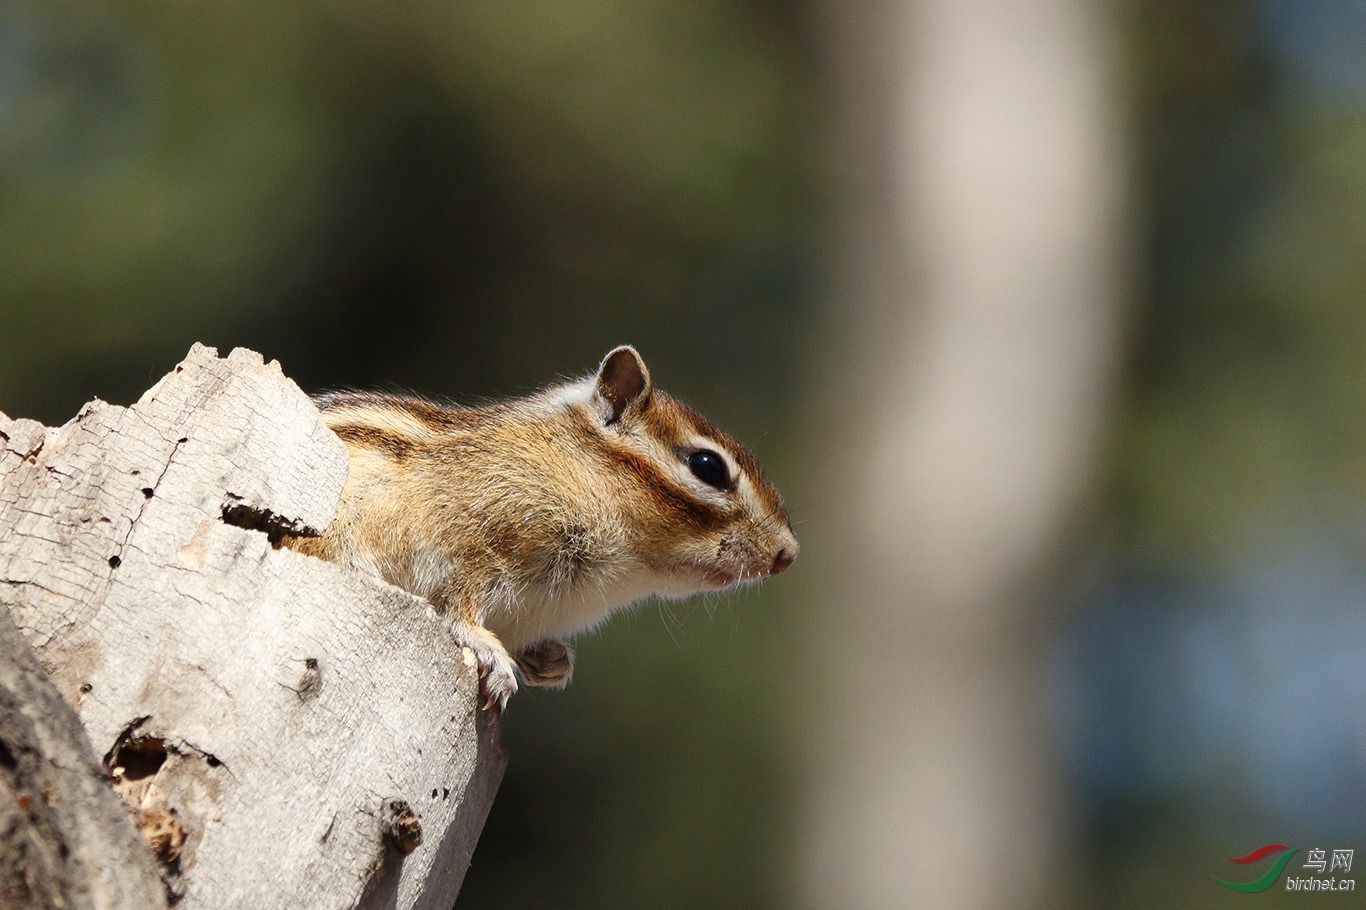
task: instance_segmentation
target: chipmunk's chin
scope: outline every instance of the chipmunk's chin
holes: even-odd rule
[[[762,569],[727,567],[703,567],[703,584],[705,588],[713,590],[722,590],[741,583],[749,583],[758,582],[768,577],[770,573]]]
[[[701,591],[718,591],[730,588],[738,584],[762,580],[768,574],[762,570],[749,569],[740,566],[711,564],[698,561],[679,567],[674,576],[678,584],[675,593],[684,595]]]
[[[729,587],[739,581],[739,576],[734,570],[718,568],[705,568],[703,575],[703,584],[707,589],[719,590]]]

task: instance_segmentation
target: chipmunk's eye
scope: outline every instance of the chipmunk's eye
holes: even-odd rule
[[[730,481],[726,465],[722,458],[716,453],[708,450],[699,450],[689,455],[687,463],[690,470],[698,479],[711,486],[721,489],[729,488]]]

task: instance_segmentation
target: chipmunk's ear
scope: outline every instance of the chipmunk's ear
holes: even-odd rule
[[[620,346],[609,352],[600,365],[596,379],[596,397],[600,403],[608,424],[617,423],[625,411],[635,405],[646,402],[652,390],[648,371],[638,352],[632,346]]]

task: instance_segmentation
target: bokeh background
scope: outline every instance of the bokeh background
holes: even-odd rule
[[[521,3],[337,0],[0,0],[0,411],[59,425],[91,397],[128,404],[199,342],[262,351],[305,389],[389,386],[466,399],[522,393],[558,376],[587,372],[613,344],[635,343],[661,385],[698,405],[752,447],[786,496],[805,552],[793,570],[757,591],[639,608],[581,641],[578,673],[568,691],[519,693],[504,723],[511,765],[462,892],[460,907],[1232,907],[1253,899],[1210,881],[1256,877],[1226,861],[1265,843],[1366,850],[1366,4],[1350,0],[922,0],[860,4],[755,0],[527,0]],[[1360,900],[1276,891],[1258,898],[1275,906]]]

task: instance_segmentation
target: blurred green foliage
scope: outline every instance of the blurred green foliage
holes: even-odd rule
[[[419,2],[402,7],[354,2],[98,3],[49,1],[0,5],[8,66],[0,73],[0,363],[0,399],[9,412],[60,421],[94,393],[121,401],[137,393],[196,341],[257,346],[306,386],[394,382],[434,392],[502,393],[590,367],[607,347],[628,339],[640,346],[662,377],[699,372],[698,396],[744,387],[736,413],[762,414],[784,397],[794,314],[810,281],[811,217],[799,82],[805,52],[789,14],[759,4],[535,2],[516,6]]]
[[[1131,97],[1136,306],[1106,466],[1104,595],[1087,607],[1091,618],[1115,623],[1110,638],[1072,640],[1110,646],[1094,673],[1073,682],[1113,713],[1090,732],[1089,773],[1104,795],[1076,791],[1088,853],[1078,864],[1082,906],[1231,907],[1249,898],[1208,881],[1242,845],[1360,836],[1321,806],[1349,804],[1361,791],[1359,656],[1362,553],[1359,530],[1366,490],[1366,105],[1366,13],[1350,0],[1286,3],[1275,0],[1154,0],[1125,8]],[[1297,904],[1304,896],[1273,891],[1256,897],[1275,906]],[[1321,896],[1334,907],[1358,898]]]
[[[1138,291],[1146,303],[1136,328],[1115,445],[1114,486],[1124,532],[1148,557],[1175,567],[1207,566],[1275,536],[1289,523],[1305,522],[1317,509],[1366,496],[1366,369],[1366,165],[1366,85],[1330,92],[1286,58],[1270,3],[1157,1],[1133,7],[1132,59],[1135,112],[1131,131],[1142,244]],[[1307,21],[1348,4],[1288,5],[1288,14]]]

